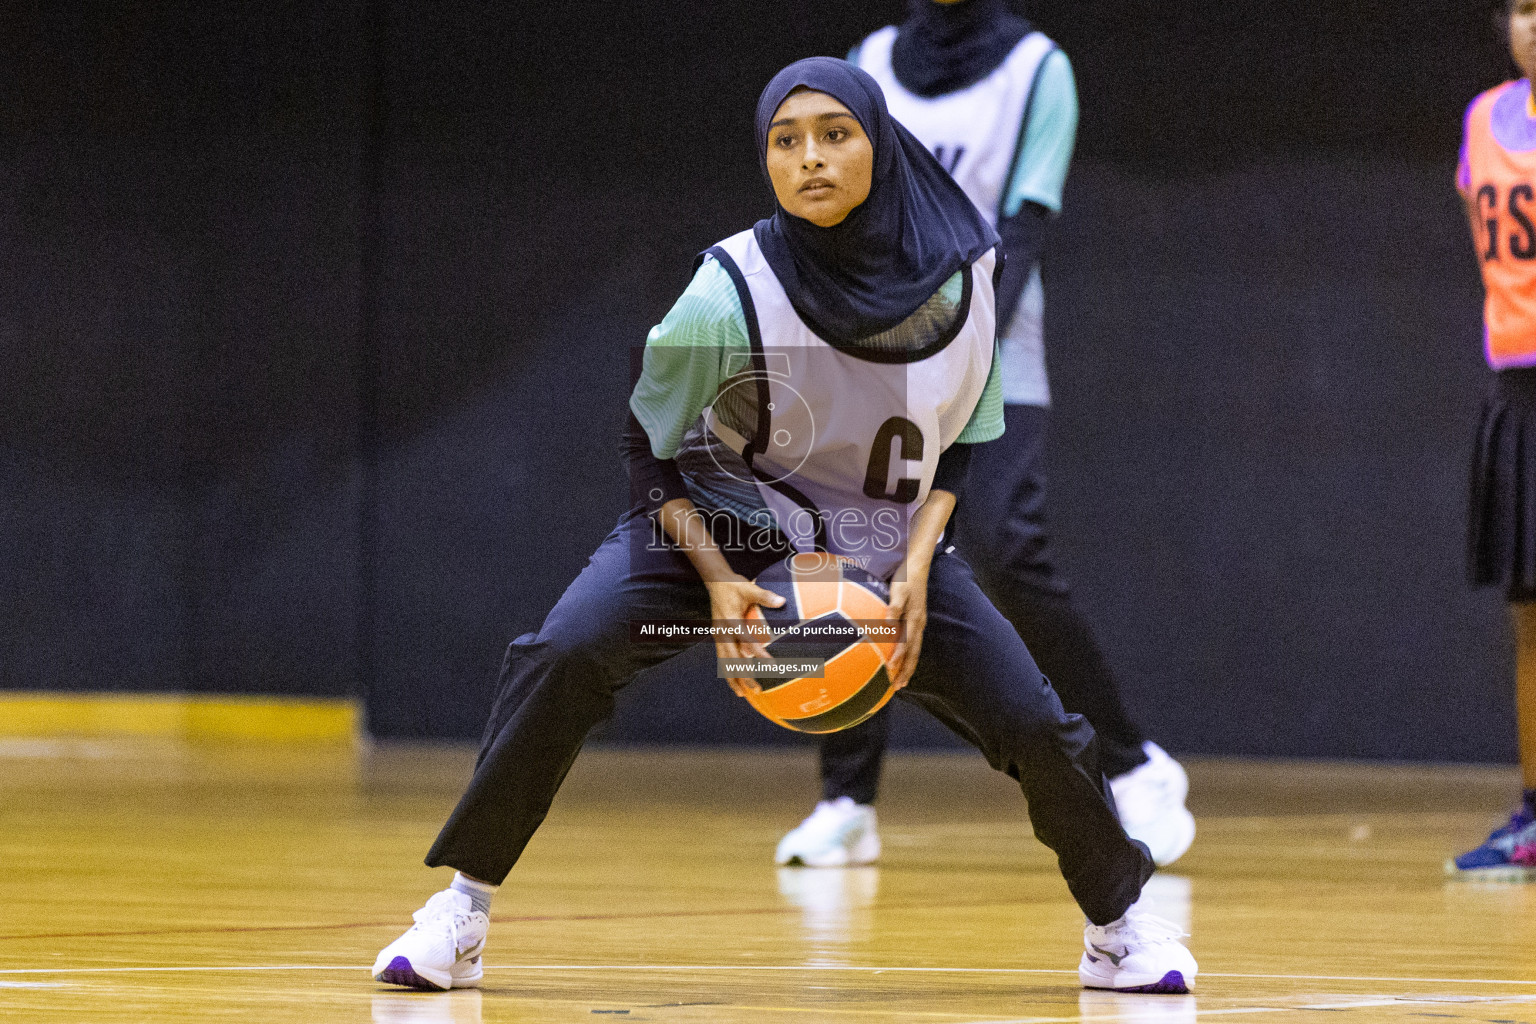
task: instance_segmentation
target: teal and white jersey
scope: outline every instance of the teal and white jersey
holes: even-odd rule
[[[929,148],[991,224],[996,224],[1020,141],[1025,114],[1044,59],[1056,49],[1050,39],[1036,31],[1024,37],[992,73],[965,89],[932,97],[917,96],[901,86],[892,68],[891,52],[897,37],[897,27],[889,26],[870,35],[857,49],[857,63],[881,85],[891,114]]]
[[[929,493],[940,453],[952,443],[991,440],[1002,433],[1002,404],[998,383],[992,279],[996,256],[991,251],[955,275],[903,323],[872,337],[836,347],[810,332],[795,312],[749,229],[713,247],[682,298],[648,340],[644,368],[630,403],[658,458],[675,458],[694,504],[709,512],[725,512],[751,527],[775,526],[801,551],[824,550],[848,556],[879,577],[888,578],[905,558],[910,519]]]
[[[1078,112],[1075,85],[1069,60],[1043,33],[1025,35],[994,72],[965,89],[935,97],[916,96],[900,85],[891,66],[891,50],[898,30],[892,25],[871,34],[848,57],[880,83],[891,113],[933,152],[990,222],[1016,214],[1026,200],[1057,212],[1075,141]],[[1003,395],[1007,403],[1049,405],[1043,341],[1044,294],[1038,266],[1032,272],[1012,322],[1002,330]]]

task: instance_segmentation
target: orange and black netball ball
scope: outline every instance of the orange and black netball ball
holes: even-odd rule
[[[822,660],[822,674],[787,678],[765,672],[752,674],[762,691],[747,698],[757,711],[781,726],[806,733],[832,733],[862,723],[884,706],[894,692],[887,667],[900,637],[891,632],[897,624],[885,621],[889,599],[889,587],[847,559],[824,553],[796,554],[762,572],[754,582],[786,598],[781,608],[754,607],[748,620],[764,620],[775,634],[766,647],[773,661]]]

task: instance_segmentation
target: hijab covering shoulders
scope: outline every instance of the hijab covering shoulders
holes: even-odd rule
[[[846,106],[862,126],[874,149],[869,197],[837,225],[825,229],[791,214],[776,202],[774,215],[754,225],[755,239],[798,315],[821,338],[834,344],[850,343],[894,327],[919,309],[950,278],[998,244],[997,234],[931,153],[889,114],[882,90],[870,75],[841,59],[814,57],[791,64],[776,75],[761,94],[756,111],[756,140],[760,166],[767,179],[766,155],[771,118],[793,90],[802,87],[830,95]]]
[[[891,54],[892,70],[903,87],[917,95],[931,97],[958,91],[978,82],[997,68],[1020,41],[1032,31],[1031,23],[1010,11],[1006,0],[972,0],[943,4],[930,0],[909,0],[909,18],[900,26]]]

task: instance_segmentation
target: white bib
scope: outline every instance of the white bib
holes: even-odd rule
[[[958,325],[923,350],[876,357],[833,346],[813,333],[799,317],[761,251],[751,229],[730,237],[711,250],[736,284],[747,321],[752,350],[751,377],[733,386],[753,388],[758,406],[765,396],[768,413],[758,412],[757,437],[743,437],[715,415],[713,406],[703,414],[708,430],[748,462],[756,489],[790,542],[800,551],[824,550],[848,556],[878,578],[887,579],[904,561],[911,517],[928,496],[940,453],[955,441],[968,422],[988,380],[993,358],[995,316],[992,277],[996,256],[991,249],[967,269]]]
[[[857,49],[857,65],[870,74],[882,87],[890,113],[933,153],[991,223],[996,224],[1005,187],[1022,138],[1025,113],[1040,66],[1055,47],[1046,35],[1034,31],[1022,39],[994,71],[966,89],[933,97],[918,96],[905,89],[897,79],[891,65],[891,51],[898,32],[892,25],[871,34]]]

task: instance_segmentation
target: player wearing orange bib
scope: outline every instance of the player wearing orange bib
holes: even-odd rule
[[[1484,311],[1486,356],[1494,370],[1536,365],[1536,109],[1532,106],[1531,81],[1526,78],[1506,83],[1479,96],[1468,110],[1458,184],[1467,205],[1486,290]]]
[[[1536,880],[1536,110],[1530,85],[1536,74],[1536,0],[1509,0],[1506,12],[1510,51],[1524,77],[1482,93],[1468,108],[1456,183],[1468,210],[1486,292],[1484,315],[1485,354],[1496,379],[1484,403],[1472,463],[1468,547],[1469,576],[1474,586],[1497,585],[1508,595],[1516,645],[1516,703],[1524,793],[1518,808],[1482,845],[1447,862],[1447,871],[1458,876]]]

